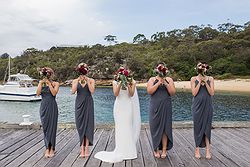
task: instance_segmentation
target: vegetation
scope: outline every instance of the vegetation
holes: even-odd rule
[[[192,76],[196,74],[194,68],[198,61],[204,61],[212,66],[211,75],[220,78],[226,78],[236,76],[234,75],[246,76],[250,76],[250,21],[242,25],[237,25],[230,23],[220,24],[216,29],[209,25],[193,26],[183,29],[177,29],[167,32],[158,32],[152,35],[150,39],[147,39],[144,34],[139,34],[134,37],[132,43],[120,43],[113,45],[105,46],[98,44],[92,46],[70,47],[53,47],[46,51],[38,50],[34,48],[29,48],[20,55],[12,59],[12,74],[22,70],[34,78],[38,78],[37,67],[42,67],[46,66],[51,67],[55,70],[57,80],[63,81],[74,78],[77,74],[74,70],[78,63],[84,62],[89,65],[91,70],[90,75],[97,79],[108,79],[113,78],[114,71],[117,70],[120,64],[126,64],[134,73],[135,79],[148,79],[153,73],[153,69],[158,62],[165,62],[167,66],[172,72],[172,77],[176,80],[189,80]],[[4,78],[5,73],[8,60],[8,56],[5,52],[0,58],[0,78]],[[117,36],[109,35],[104,38],[110,43],[115,42]]]

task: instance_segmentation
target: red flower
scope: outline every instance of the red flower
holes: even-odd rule
[[[126,70],[124,70],[123,73],[127,78],[129,74],[130,73]]]
[[[86,75],[88,72],[87,68],[83,66],[82,66],[78,69],[81,74]]]
[[[119,73],[124,71],[125,70],[124,67],[120,67],[118,71]]]
[[[157,68],[159,70],[157,71],[162,71],[162,70],[164,66],[161,64],[159,64]]]

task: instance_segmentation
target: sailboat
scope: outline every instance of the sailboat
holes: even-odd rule
[[[37,87],[33,86],[33,81],[36,79],[33,79],[30,77],[28,75],[19,73],[11,75],[10,72],[10,57],[9,55],[8,70],[8,78],[7,82],[2,85],[0,85],[0,100],[11,101],[26,101],[28,102],[33,101],[37,101],[41,100],[41,97],[36,95],[36,91]]]

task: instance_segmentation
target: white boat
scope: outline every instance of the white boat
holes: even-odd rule
[[[13,101],[37,101],[41,100],[41,97],[40,96],[36,96],[36,91],[37,87],[33,86],[32,82],[35,80],[25,74],[21,74],[19,73],[14,75],[10,75],[10,58],[9,60],[9,76],[7,81],[4,85],[0,85],[0,100]]]

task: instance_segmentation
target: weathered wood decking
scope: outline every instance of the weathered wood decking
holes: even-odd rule
[[[57,136],[56,155],[52,158],[44,158],[44,143],[42,130],[20,130],[0,129],[0,167],[6,166],[11,167],[19,166],[23,167],[36,166],[56,167],[59,166],[70,167],[68,166],[81,167],[85,166],[94,167],[145,167],[154,167],[158,166],[162,167],[171,166],[191,166],[189,167],[212,166],[218,167],[227,166],[231,167],[238,166],[245,167],[250,166],[250,140],[249,136],[250,132],[250,128],[217,128],[212,130],[212,160],[206,160],[205,158],[198,160],[194,158],[194,147],[193,130],[189,128],[185,129],[173,129],[174,145],[173,149],[168,152],[168,157],[165,159],[156,159],[153,157],[149,129],[142,129],[138,146],[138,158],[134,160],[124,161],[120,163],[113,164],[101,162],[93,157],[96,152],[103,150],[113,150],[115,145],[114,140],[114,129],[95,129],[94,146],[90,148],[91,154],[89,158],[79,158],[79,148],[78,135],[75,129],[62,129],[58,131]],[[202,156],[204,157],[204,151],[202,151]]]

